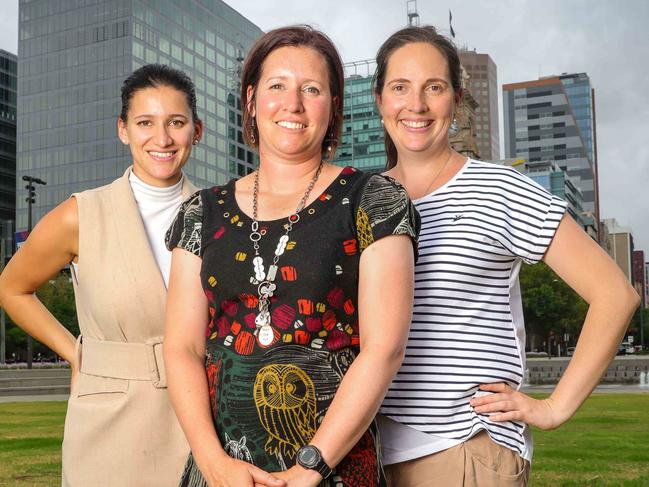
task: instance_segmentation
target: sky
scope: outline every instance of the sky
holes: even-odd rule
[[[636,249],[646,250],[645,260],[649,260],[649,138],[646,133],[649,128],[649,39],[646,28],[649,21],[649,3],[644,0],[613,2],[602,0],[499,0],[421,1],[417,5],[421,24],[432,24],[448,35],[449,8],[452,12],[457,44],[489,54],[497,65],[499,85],[565,73],[587,72],[595,89],[601,218],[616,218],[619,225],[631,227]],[[407,0],[303,0],[296,2],[273,0],[225,0],[229,5],[264,30],[296,23],[308,23],[328,34],[336,43],[345,62],[373,58],[382,41],[407,22]],[[0,48],[17,53],[18,0],[0,0],[2,11],[0,15]],[[500,121],[502,138],[502,102]]]

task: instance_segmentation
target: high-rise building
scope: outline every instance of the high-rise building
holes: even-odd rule
[[[201,187],[221,184],[231,177],[245,174],[251,170],[255,161],[254,153],[243,144],[239,95],[239,75],[242,61],[247,51],[263,31],[221,0],[150,1],[144,0],[67,0],[63,3],[44,0],[19,0],[19,92],[17,177],[27,174],[46,180],[47,186],[38,186],[34,214],[34,221],[74,192],[106,184],[121,175],[130,162],[130,153],[116,137],[116,122],[120,107],[120,88],[123,80],[135,69],[146,63],[163,63],[182,70],[190,76],[196,85],[199,115],[205,123],[205,133],[201,142],[193,151],[187,170],[190,179]],[[17,199],[17,231],[27,227],[27,211],[22,190]]]
[[[475,111],[475,122],[474,126],[479,158],[483,160],[494,160],[500,160],[498,102],[497,66],[488,54],[482,54],[475,51],[460,50],[459,55],[461,63],[469,77],[467,84],[468,89],[478,105]]]
[[[17,107],[17,56],[1,49],[0,50],[0,220],[15,220],[16,183],[16,129]]]
[[[631,231],[628,227],[621,227],[614,218],[603,219],[603,224],[607,227],[609,242],[608,241],[609,254],[623,272],[630,283],[633,283],[633,266],[632,268],[634,246],[633,237]]]
[[[632,258],[633,278],[634,285],[638,294],[641,298],[641,305],[644,306],[646,302],[645,297],[647,292],[646,288],[645,263],[645,256],[643,250],[634,250]]]
[[[591,213],[596,222],[599,216],[596,162],[595,123],[593,93],[588,76],[584,73],[548,77],[537,80],[503,85],[505,145],[505,158],[522,158],[531,162],[547,160],[555,161],[573,179],[583,195],[583,207],[585,212]]]
[[[381,171],[385,169],[386,159],[384,147],[384,133],[380,115],[376,107],[374,94],[372,88],[372,75],[375,65],[373,60],[350,62],[345,65],[346,76],[344,91],[343,125],[340,143],[336,152],[335,163],[342,166],[350,165],[365,171]]]

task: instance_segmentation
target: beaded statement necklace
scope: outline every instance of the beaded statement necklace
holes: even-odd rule
[[[278,268],[277,264],[286,247],[289,240],[289,235],[293,227],[300,219],[299,213],[303,208],[320,175],[323,165],[321,161],[294,213],[288,216],[284,234],[280,238],[277,244],[271,264],[266,272],[264,265],[264,261],[259,252],[259,244],[263,235],[259,232],[258,211],[259,183],[259,170],[255,174],[253,190],[253,219],[251,227],[250,239],[253,243],[255,255],[252,261],[253,265],[254,276],[251,281],[258,284],[259,311],[255,319],[255,335],[262,346],[269,346],[274,341],[274,332],[271,326],[270,305],[270,299],[277,288],[275,281]]]

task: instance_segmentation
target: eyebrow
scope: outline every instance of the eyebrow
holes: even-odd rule
[[[387,84],[398,83],[411,83],[412,81],[406,78],[399,78],[397,79],[389,80]],[[425,81],[425,83],[436,82],[441,82],[448,85],[448,81],[442,78],[430,78]]]
[[[283,76],[279,75],[281,76],[274,76],[270,77],[265,80],[264,79],[264,83],[270,82],[276,80],[280,80],[284,81],[290,78],[287,76]],[[322,85],[326,85],[326,83],[313,79],[307,79],[302,82],[302,84],[307,83],[317,83]]]
[[[139,118],[154,118],[158,115],[148,114],[140,114],[142,115],[137,115],[132,118],[134,118],[138,119]],[[188,119],[189,118],[187,115],[179,113],[175,113],[177,114],[171,114],[166,117],[169,118],[180,117]]]

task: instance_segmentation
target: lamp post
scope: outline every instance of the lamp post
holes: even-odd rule
[[[36,187],[35,184],[46,185],[46,181],[42,180],[38,178],[26,175],[22,175],[22,179],[27,182],[25,189],[29,192],[26,200],[28,204],[28,234],[30,234],[32,230],[32,205],[35,201],[36,194],[35,191]],[[33,353],[33,342],[32,338],[28,333],[27,338],[27,365],[28,369],[32,369]]]

